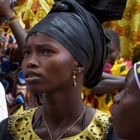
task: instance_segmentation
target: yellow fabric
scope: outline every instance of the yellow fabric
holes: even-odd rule
[[[85,104],[90,107],[93,107],[94,105],[93,97],[92,93],[93,93],[92,89],[88,88],[87,88],[83,86],[82,89],[82,97],[84,104]]]
[[[137,43],[138,42],[140,41],[140,0],[127,0],[127,3],[125,11],[122,19],[117,21],[108,22],[104,24],[105,27],[110,28],[118,32],[120,36],[121,50],[121,56],[126,58],[130,58],[131,56],[131,52]]]
[[[41,140],[37,134],[33,131],[32,125],[32,121],[34,113],[35,112],[37,108],[34,108],[27,111],[24,111],[20,113],[14,115],[9,118],[8,126],[10,134],[16,139],[19,140],[26,139],[24,140],[29,140],[30,138],[33,140]],[[108,115],[98,110],[96,110],[96,112],[92,120],[87,127],[87,128],[80,133],[74,136],[66,138],[63,139],[66,140],[79,140],[84,139],[82,140],[91,139],[97,139],[104,140],[105,137],[108,132],[108,131],[110,124],[108,121]]]
[[[113,96],[114,95],[105,93],[104,95],[100,96],[95,95],[93,90],[85,87],[83,87],[83,92],[81,93],[85,96],[83,96],[83,100],[84,104],[88,105],[87,106],[95,108],[100,110],[110,115],[110,108],[113,102]]]
[[[131,67],[132,65],[133,64],[127,65],[127,61],[125,61],[122,57],[120,60],[116,60],[111,70],[112,71],[112,75],[117,76],[126,76],[126,75]]]
[[[19,18],[20,24],[27,30],[31,29],[32,27],[48,14],[48,13],[51,9],[53,4],[54,4],[54,0],[25,0],[25,2],[19,3],[19,5],[14,8],[14,10],[16,14]]]
[[[113,95],[111,94],[106,94],[108,93],[105,94],[101,96],[100,97],[95,95],[94,98],[98,100],[98,109],[108,114],[110,114],[110,108],[113,103]]]

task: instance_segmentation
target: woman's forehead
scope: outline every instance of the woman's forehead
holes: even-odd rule
[[[72,56],[70,52],[58,41],[52,37],[46,34],[37,32],[38,33],[34,33],[27,38],[27,42],[26,43],[25,48],[32,47],[30,46],[37,48],[42,48],[47,47],[48,49],[52,49],[58,52],[63,52],[64,54],[64,52]]]
[[[58,43],[58,41],[51,37],[45,34],[37,32],[38,33],[34,33],[29,36],[28,37],[26,41],[26,44],[33,44],[31,43],[36,44],[41,44],[39,45],[43,44],[47,44]]]

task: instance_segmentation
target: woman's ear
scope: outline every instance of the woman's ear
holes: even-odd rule
[[[79,61],[76,61],[75,64],[75,69],[76,73],[80,73],[84,71],[84,67],[82,66],[80,66],[82,65],[77,62]]]

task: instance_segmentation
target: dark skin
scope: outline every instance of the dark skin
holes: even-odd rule
[[[112,40],[111,43],[111,47],[109,49],[108,55],[107,62],[113,65],[114,65],[115,60],[118,59],[119,59],[120,55],[119,57],[120,53],[120,48],[119,47],[115,45],[115,42],[114,44]]]
[[[124,88],[125,82],[125,77],[118,76],[114,76],[110,74],[103,72],[102,76],[102,80],[94,87],[92,88],[95,94],[99,96],[101,96],[105,94],[106,93],[110,93],[111,95],[113,91],[113,93],[120,90]]]
[[[18,18],[16,19],[18,20],[15,20],[9,25],[12,32],[16,40],[17,45],[18,43],[18,48],[14,48],[14,50],[12,56],[12,60],[17,61],[21,63],[23,58],[23,47],[25,42],[26,36],[27,38],[27,33],[26,31],[21,25]],[[13,11],[10,7],[9,0],[0,0],[0,19],[1,17],[4,18],[10,18],[14,16],[14,12]],[[9,114],[13,113],[12,112],[12,110],[15,110],[15,108],[11,109],[10,107],[10,111]],[[2,56],[4,55],[0,55],[0,59]]]
[[[84,105],[81,98],[82,84],[84,75],[84,71],[77,71],[82,67],[78,63],[73,57],[59,42],[52,38],[44,34],[38,33],[30,36],[27,40],[24,51],[24,57],[22,65],[22,68],[25,73],[26,79],[28,86],[32,93],[43,93],[43,105],[35,112],[34,118],[33,127],[37,120],[41,115],[41,111],[44,115],[45,119],[52,134],[54,139],[60,136],[64,130],[65,130],[81,115],[83,111]],[[37,127],[33,129],[41,139],[50,140],[50,136],[46,127],[43,120],[42,120],[41,124]],[[80,126],[82,119],[80,119],[62,138],[72,136],[82,131]],[[95,113],[95,110],[86,107],[85,122],[85,127],[88,125],[92,118]],[[73,71],[76,71],[76,79],[77,85],[75,88],[73,85],[73,81],[72,77],[73,75]]]
[[[126,77],[126,80],[125,89],[120,92],[120,94],[116,95],[114,98],[114,104],[111,108],[111,112],[112,116],[110,119],[114,128],[115,129],[117,134],[122,138],[126,140],[139,140],[140,138],[140,133],[139,135],[140,127],[140,93],[140,89],[139,89],[134,76],[134,72],[133,69],[131,69]]]

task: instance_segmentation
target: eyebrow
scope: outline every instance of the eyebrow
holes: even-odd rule
[[[50,43],[45,43],[43,44],[36,44],[36,48],[37,50],[43,48],[50,49],[54,51],[57,51],[57,47],[53,47],[53,45],[48,44]],[[32,49],[28,47],[30,46],[29,45],[24,45],[23,51],[27,49]]]
[[[53,47],[51,45],[46,43],[47,44],[36,44],[37,47],[45,47],[43,46],[48,47]],[[27,48],[31,45],[24,45],[23,49],[26,48]]]
[[[45,48],[43,49],[47,48],[45,49],[57,50],[57,47],[54,47],[54,46],[47,43],[45,44],[38,44],[36,45],[37,49]]]

